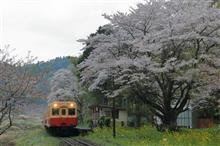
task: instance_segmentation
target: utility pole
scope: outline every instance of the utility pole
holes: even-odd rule
[[[113,98],[113,109],[112,113],[113,123],[113,138],[117,137],[116,136],[116,113],[115,102],[115,98]]]

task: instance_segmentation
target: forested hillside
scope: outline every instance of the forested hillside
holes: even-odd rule
[[[34,94],[38,97],[41,96],[46,97],[48,94],[50,90],[49,83],[50,78],[52,77],[55,72],[61,69],[65,69],[71,66],[71,64],[68,58],[69,57],[58,57],[56,58],[45,62],[43,61],[35,63],[37,64],[32,64],[31,69],[32,67],[32,73],[35,74],[42,74],[43,78],[39,83],[36,89],[36,94]]]

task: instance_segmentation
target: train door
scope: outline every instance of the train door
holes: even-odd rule
[[[67,124],[67,118],[66,120],[67,116],[66,118],[67,113],[67,109],[65,108],[61,108],[60,112],[61,110],[60,115],[61,117],[60,121],[61,119],[61,124],[62,126],[66,126]]]

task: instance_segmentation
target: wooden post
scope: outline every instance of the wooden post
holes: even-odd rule
[[[115,98],[113,98],[113,110],[112,114],[113,118],[112,116],[113,120],[113,138],[117,137],[116,136],[116,117],[115,113],[116,115],[115,102]]]

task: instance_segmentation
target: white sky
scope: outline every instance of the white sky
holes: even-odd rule
[[[112,14],[118,11],[127,12],[130,6],[135,6],[139,2],[143,2],[143,0],[0,0],[0,44],[2,48],[5,44],[10,44],[11,48],[16,48],[16,54],[22,57],[26,55],[28,51],[31,51],[34,56],[38,57],[38,60],[46,60],[54,58],[58,56],[79,56],[82,45],[78,42],[76,40],[87,37],[90,33],[95,32],[99,26],[100,26],[109,22],[101,16],[103,13]]]

